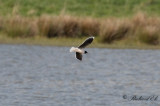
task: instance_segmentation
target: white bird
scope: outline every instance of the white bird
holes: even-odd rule
[[[94,38],[95,37],[91,37],[87,38],[79,47],[71,47],[70,52],[76,52],[76,53],[75,57],[81,61],[82,61],[82,54],[84,54],[89,53],[87,51],[83,50],[87,45],[91,44]]]

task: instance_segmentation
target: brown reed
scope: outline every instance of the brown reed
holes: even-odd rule
[[[18,16],[14,16],[7,18],[1,16],[0,19],[0,31],[2,31],[11,37],[31,37],[41,35],[39,36],[44,36],[48,38],[57,37],[74,37],[93,36],[97,36],[101,39],[98,41],[105,43],[111,43],[115,41],[115,40],[119,40],[127,38],[129,36],[131,36],[135,38],[138,38],[140,42],[146,43],[149,44],[155,44],[155,45],[159,44],[160,30],[160,18],[157,16],[148,16],[142,13],[138,13],[133,16],[134,17],[128,18],[113,18],[115,19],[107,18],[99,19],[88,17],[78,17],[66,15],[52,16],[43,15],[43,16],[31,18],[27,17]]]

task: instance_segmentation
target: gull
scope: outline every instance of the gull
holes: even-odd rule
[[[70,52],[76,52],[76,53],[75,57],[81,61],[82,61],[82,54],[87,54],[88,52],[83,49],[90,44],[91,44],[94,39],[94,37],[90,37],[86,39],[80,46],[76,47],[71,47]]]

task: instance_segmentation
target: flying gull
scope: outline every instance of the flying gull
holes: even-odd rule
[[[70,52],[76,52],[76,53],[75,57],[81,61],[82,61],[82,54],[87,54],[88,52],[84,50],[85,47],[92,43],[92,42],[94,38],[95,37],[91,37],[87,38],[79,47],[71,47]]]

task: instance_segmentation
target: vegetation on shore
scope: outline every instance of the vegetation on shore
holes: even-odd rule
[[[126,40],[129,42],[139,42],[143,43],[147,45],[158,45],[159,47],[160,35],[160,18],[158,17],[148,16],[142,13],[138,13],[132,17],[128,18],[100,18],[82,17],[78,17],[66,15],[52,16],[45,16],[28,18],[30,17],[15,16],[7,18],[1,17],[0,20],[0,30],[1,34],[5,35],[12,38],[22,38],[22,39],[31,37],[37,37],[37,36],[41,37],[52,38],[59,37],[80,38],[90,36],[94,36],[98,38],[98,42],[101,43],[106,43],[111,44],[117,42],[121,42]]]
[[[48,0],[39,2],[39,0],[17,0],[15,1],[11,0],[7,0],[0,3],[0,43],[17,43],[38,44],[44,44],[43,40],[50,45],[49,41],[53,41],[53,45],[62,45],[54,40],[60,41],[60,38],[63,42],[63,39],[73,39],[77,41],[77,38],[85,38],[89,36],[94,36],[97,38],[96,43],[97,47],[109,47],[107,46],[113,47],[113,45],[119,47],[119,45],[125,47],[129,47],[133,48],[137,46],[146,47],[144,46],[159,48],[160,44],[160,25],[159,8],[160,4],[159,0],[106,0],[91,0],[93,1],[85,0],[64,0],[64,2],[56,0]],[[70,43],[63,43],[63,45],[70,45]],[[143,12],[137,12],[141,10]]]

